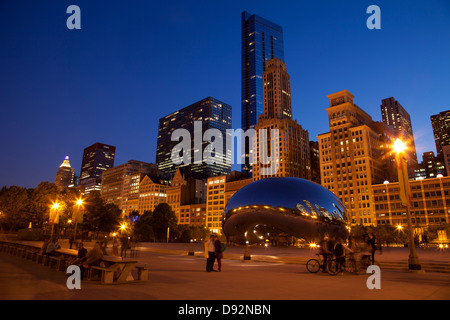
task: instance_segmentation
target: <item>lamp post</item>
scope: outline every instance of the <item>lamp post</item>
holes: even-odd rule
[[[81,198],[76,201],[76,207],[73,208],[73,214],[72,218],[73,222],[75,222],[74,234],[73,238],[73,242],[75,242],[77,233],[77,226],[79,222],[82,222],[83,216],[82,211],[84,207],[83,206],[83,201]]]
[[[56,202],[51,206],[49,218],[49,223],[51,223],[52,224],[51,233],[50,239],[52,239],[54,234],[54,225],[59,222],[59,213],[58,211],[59,207],[59,203]]]
[[[407,222],[409,233],[409,246],[410,250],[409,259],[409,270],[421,270],[421,265],[415,249],[414,237],[411,219],[410,209],[411,203],[411,194],[410,190],[408,174],[407,169],[407,161],[405,157],[405,153],[406,147],[404,143],[399,139],[397,139],[393,146],[394,151],[396,155],[396,159],[398,175],[400,192],[400,196],[402,203],[406,208],[407,218]]]

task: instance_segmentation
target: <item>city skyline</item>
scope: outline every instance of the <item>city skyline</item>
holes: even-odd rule
[[[69,156],[76,173],[80,174],[83,148],[98,142],[117,146],[115,165],[126,163],[130,159],[154,163],[159,119],[207,96],[212,96],[233,106],[233,128],[238,128],[241,122],[240,17],[244,10],[279,24],[284,32],[284,54],[291,79],[293,116],[309,133],[310,140],[317,141],[317,136],[328,131],[327,95],[346,89],[358,96],[356,103],[376,121],[381,121],[380,103],[382,99],[394,97],[411,116],[418,157],[427,151],[436,152],[430,116],[449,109],[450,62],[444,58],[450,50],[450,40],[445,37],[450,24],[445,18],[450,12],[450,5],[444,1],[396,3],[381,1],[377,3],[381,9],[381,30],[369,30],[366,26],[368,2],[345,1],[340,3],[308,4],[285,1],[279,6],[255,1],[231,2],[226,6],[200,1],[189,5],[185,2],[157,3],[136,2],[135,6],[125,8],[114,2],[107,6],[77,0],[82,16],[81,30],[68,30],[65,25],[67,3],[24,4],[24,1],[4,2],[0,11],[0,38],[8,50],[0,51],[0,103],[3,113],[0,132],[1,136],[0,185],[34,187],[41,181],[53,181],[62,157]]]

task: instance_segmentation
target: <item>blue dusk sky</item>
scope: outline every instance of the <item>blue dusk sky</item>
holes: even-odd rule
[[[160,1],[138,0],[123,1],[47,0],[43,1],[1,0],[0,5],[0,185],[35,187],[42,181],[54,182],[56,171],[67,155],[76,173],[80,173],[83,149],[98,141],[116,146],[116,166],[132,159],[155,163],[158,119],[208,96],[212,96],[233,106],[233,128],[240,128],[241,89],[241,12],[246,10],[283,26],[285,60],[291,79],[293,117],[309,132],[310,140],[317,140],[317,135],[328,131],[327,95],[345,89],[353,93],[355,103],[377,120],[381,120],[380,100],[394,96],[411,115],[419,162],[424,151],[436,151],[429,116],[450,108],[450,0],[413,1],[381,0],[325,1],[204,0]],[[81,8],[81,30],[70,30],[66,27],[67,7],[74,4]],[[381,30],[370,30],[366,27],[367,9],[373,3],[381,8]]]

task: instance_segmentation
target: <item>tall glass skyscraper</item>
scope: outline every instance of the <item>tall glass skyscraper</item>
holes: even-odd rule
[[[101,191],[101,185],[102,173],[106,170],[114,167],[114,163],[116,147],[114,146],[108,145],[101,143],[96,143],[84,149],[83,155],[81,172],[80,177],[80,185],[85,187],[84,192],[87,194],[94,190]]]
[[[263,74],[266,62],[272,58],[276,58],[284,61],[283,31],[282,27],[259,16],[243,11],[241,19],[241,57],[242,71],[241,80],[242,90],[241,113],[241,126],[244,131],[255,127],[259,115],[263,113],[264,106],[263,99]],[[252,172],[249,163],[249,144],[247,140],[246,145],[245,163],[242,167],[242,172]]]
[[[227,139],[230,139],[231,133],[227,133],[227,129],[232,129],[232,107],[216,98],[208,97],[159,119],[158,137],[157,141],[156,162],[159,169],[171,178],[178,167],[190,167],[192,177],[201,179],[221,175],[230,174],[231,170],[231,151],[227,145]],[[172,133],[177,129],[186,129],[190,135],[191,140],[189,143],[191,148],[188,153],[189,163],[184,163],[177,165],[172,162],[172,152],[175,146],[179,144],[179,140],[172,141]],[[218,149],[211,152],[221,160],[216,163],[211,163],[213,159],[208,159],[204,158],[206,149],[210,145],[209,138],[204,136],[208,129],[217,129],[221,132],[223,146],[221,154]],[[195,122],[197,121],[200,127],[196,127]]]

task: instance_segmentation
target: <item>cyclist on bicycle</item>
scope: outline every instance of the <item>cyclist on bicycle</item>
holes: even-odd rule
[[[324,259],[322,268],[323,272],[327,272],[326,268],[328,260],[333,258],[334,243],[330,243],[330,239],[326,234],[319,245],[319,254],[323,255],[323,259]],[[329,250],[331,246],[332,250]]]

